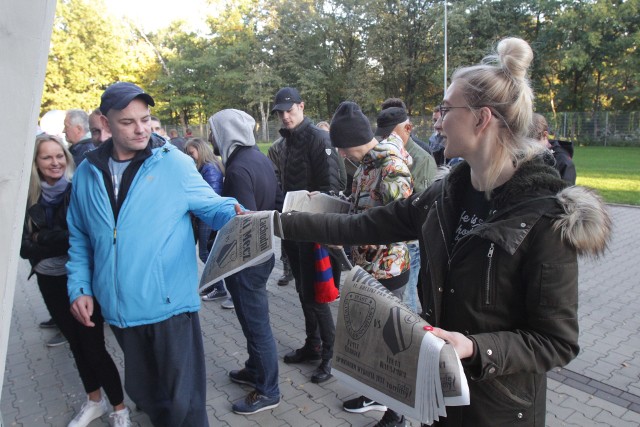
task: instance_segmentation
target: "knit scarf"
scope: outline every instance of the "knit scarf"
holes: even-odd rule
[[[59,206],[63,199],[69,183],[64,176],[52,185],[49,184],[45,181],[41,181],[42,194],[39,203],[44,207],[47,225],[51,229],[53,226],[54,212],[56,207]]]

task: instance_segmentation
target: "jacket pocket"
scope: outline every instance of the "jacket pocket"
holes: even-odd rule
[[[503,402],[516,407],[529,408],[533,403],[533,390],[529,393],[525,392],[527,384],[527,381],[517,381],[522,384],[515,385],[508,381],[508,377],[499,377],[492,380],[485,382],[490,390],[495,393],[496,399],[503,401]]]

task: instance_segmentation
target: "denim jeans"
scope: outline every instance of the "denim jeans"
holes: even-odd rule
[[[267,280],[274,267],[275,257],[273,257],[261,264],[243,269],[225,279],[227,289],[231,295],[234,303],[236,313],[246,339],[249,358],[245,363],[245,367],[255,380],[256,390],[259,394],[272,398],[280,396],[278,381],[278,358],[276,345],[270,325],[268,298],[266,287]]]
[[[408,243],[408,245],[410,256],[410,275],[404,293],[403,301],[416,313],[418,313],[418,309],[417,305],[418,301],[417,285],[420,271],[420,258],[419,243]]]

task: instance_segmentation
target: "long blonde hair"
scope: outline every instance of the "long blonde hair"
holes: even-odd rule
[[[187,148],[192,147],[197,151],[198,155],[198,159],[196,162],[197,169],[199,170],[204,164],[209,163],[216,165],[224,175],[224,167],[222,163],[219,158],[215,155],[211,146],[201,138],[191,138],[187,140],[184,148],[184,152],[187,153]]]
[[[66,159],[66,168],[64,173],[64,177],[70,183],[75,169],[75,164],[72,156],[59,137],[47,134],[41,134],[36,137],[31,172],[28,194],[27,209],[37,203],[42,193],[42,186],[41,182],[43,178],[37,167],[37,158],[40,146],[43,142],[52,141],[58,144],[62,149]]]
[[[464,98],[470,108],[489,107],[500,123],[498,135],[498,148],[495,159],[489,169],[487,184],[487,196],[489,196],[505,165],[511,162],[516,168],[522,163],[529,160],[541,152],[541,147],[528,137],[532,124],[534,96],[527,73],[533,59],[533,51],[527,42],[519,38],[506,38],[497,43],[496,52],[485,57],[480,64],[458,69],[452,74],[452,81],[460,81]]]

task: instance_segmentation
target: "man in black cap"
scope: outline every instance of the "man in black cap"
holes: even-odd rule
[[[120,82],[107,88],[101,98],[101,121],[113,136],[89,153],[76,171],[67,218],[70,236],[67,286],[73,314],[80,323],[93,328],[94,298],[101,307],[104,319],[109,323],[124,354],[125,366],[125,389],[130,397],[150,418],[155,426],[209,426],[206,411],[206,380],[203,345],[198,315],[200,300],[197,290],[197,264],[193,241],[190,211],[218,230],[241,209],[236,200],[218,196],[203,179],[190,158],[152,132],[149,107],[154,105],[154,99],[135,84]]]
[[[276,167],[283,192],[302,190],[326,192],[343,190],[346,180],[344,166],[330,142],[328,133],[314,126],[309,119],[304,117],[304,103],[298,91],[291,87],[284,87],[276,93],[272,113],[277,113],[282,123],[280,131],[283,146],[277,159]],[[286,253],[293,273],[305,320],[306,339],[304,346],[285,355],[284,363],[296,363],[321,360],[319,367],[312,373],[311,380],[316,383],[321,383],[332,377],[330,371],[335,335],[335,325],[328,303],[318,303],[315,299],[315,263],[313,243],[300,243],[289,241],[283,241],[283,248]]]

